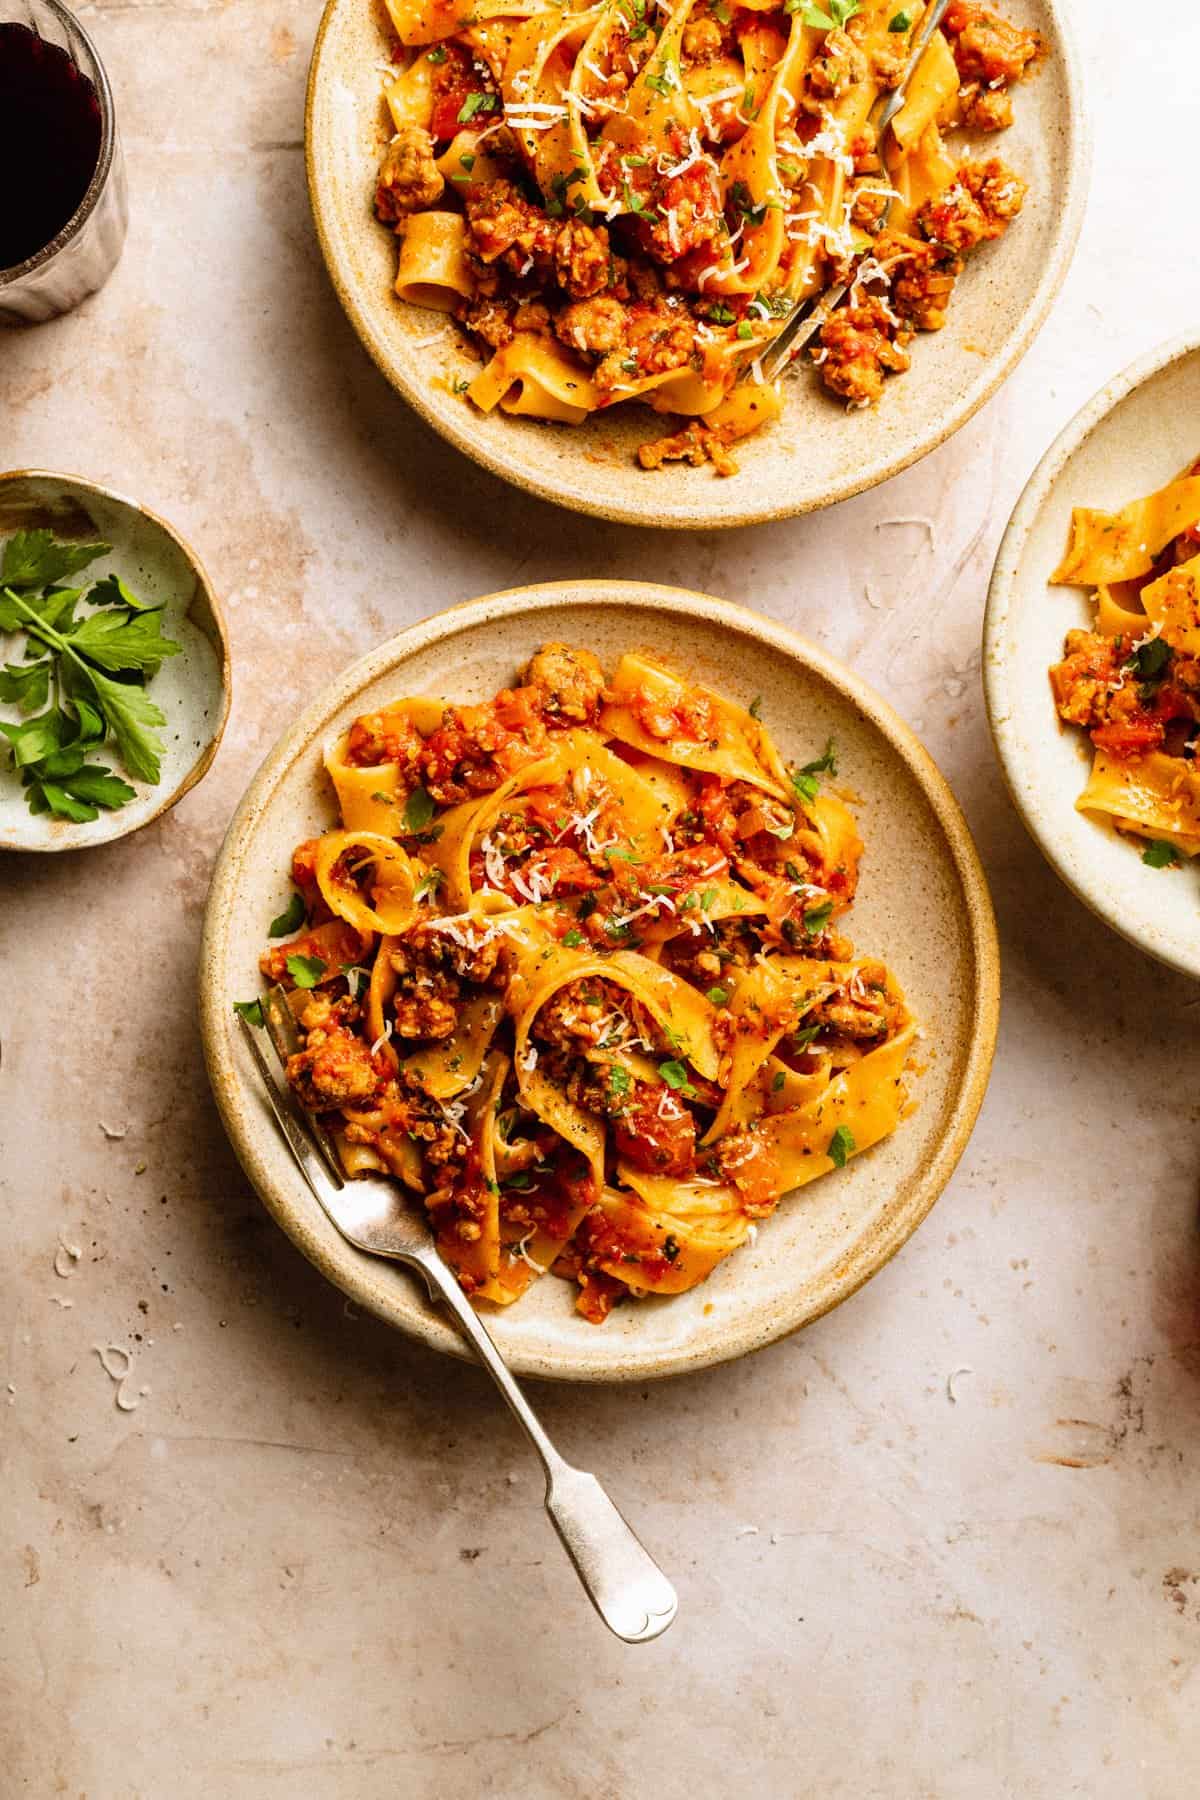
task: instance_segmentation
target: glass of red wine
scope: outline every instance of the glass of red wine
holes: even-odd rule
[[[59,0],[0,0],[0,169],[6,173],[0,184],[0,323],[42,321],[68,311],[103,284],[120,258],[127,222],[126,182],[109,82],[88,34]]]

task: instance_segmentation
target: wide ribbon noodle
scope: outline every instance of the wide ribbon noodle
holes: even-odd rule
[[[401,238],[395,291],[402,300],[456,315],[488,358],[465,391],[475,406],[572,424],[625,399],[705,422],[700,436],[641,460],[648,467],[701,446],[701,455],[757,429],[780,410],[778,396],[760,379],[737,385],[797,302],[849,279],[850,297],[812,346],[826,386],[855,405],[878,399],[884,375],[905,368],[914,331],[938,329],[965,250],[999,236],[1021,206],[1025,185],[996,159],[959,164],[941,135],[952,126],[994,132],[1012,119],[1008,91],[1039,55],[1037,35],[1011,26],[976,0],[956,0],[913,71],[904,103],[881,140],[871,114],[902,76],[925,5],[863,0],[849,12],[762,0],[600,0],[600,4],[541,4],[536,0],[386,0],[396,39],[383,90],[392,136],[379,171],[375,211]]]
[[[1200,472],[1199,463],[1166,486],[1112,514],[1079,507],[1072,514],[1068,552],[1051,579],[1057,584],[1098,585],[1094,594],[1095,630],[1068,632],[1063,661],[1051,669],[1051,682],[1061,718],[1088,731],[1095,754],[1091,771],[1077,808],[1149,843],[1143,850],[1143,862],[1161,870],[1200,852],[1200,784],[1193,757],[1200,721]]]
[[[348,1175],[392,1174],[423,1199],[441,1251],[476,1301],[507,1306],[549,1270],[576,1283],[580,1312],[599,1323],[620,1298],[678,1294],[695,1286],[750,1237],[785,1193],[843,1165],[893,1131],[906,1110],[904,1074],[915,1030],[896,980],[883,963],[855,957],[839,926],[853,899],[863,847],[847,803],[830,789],[835,747],[798,766],[783,758],[759,713],[639,652],[619,657],[608,678],[591,652],[551,643],[535,653],[516,684],[480,706],[410,696],[358,715],[324,752],[343,823],[298,846],[291,871],[299,894],[277,922],[301,928],[263,956],[263,973],[286,989],[303,1041],[288,1070],[297,1097],[329,1126]]]

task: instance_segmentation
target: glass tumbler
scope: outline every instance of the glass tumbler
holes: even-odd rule
[[[110,85],[91,38],[60,0],[0,0],[0,93],[7,82],[9,120],[15,119],[17,106],[33,107],[37,127],[23,168],[10,165],[0,183],[0,244],[19,243],[22,259],[0,267],[0,324],[45,321],[70,310],[106,281],[120,257],[127,225],[126,181]],[[21,243],[16,210],[16,182],[27,209],[37,204],[33,197],[48,195],[50,236],[43,244]],[[54,217],[54,200],[73,195],[72,180],[83,192],[67,218]],[[89,179],[84,162],[73,172],[70,156],[87,154],[98,139],[98,151]],[[53,159],[37,163],[49,143],[54,144]],[[11,252],[0,248],[0,262]]]

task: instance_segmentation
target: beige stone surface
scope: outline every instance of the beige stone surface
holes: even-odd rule
[[[110,1800],[363,1800],[726,1795],[1171,1800],[1196,1792],[1200,1647],[1197,992],[1108,934],[1045,869],[1006,800],[987,738],[977,674],[980,612],[995,544],[1022,482],[1054,432],[1115,367],[1195,320],[1194,123],[1200,24],[1184,0],[1133,22],[1118,0],[1079,5],[1097,134],[1093,196],[1079,257],[1050,323],[1019,373],[961,436],[887,488],[811,520],[705,539],[626,531],[540,507],[479,472],[419,427],[366,361],[327,288],[308,222],[299,141],[304,68],[317,10],[290,0],[115,0],[85,9],[119,91],[133,220],[125,260],[109,286],[68,320],[0,338],[0,463],[65,467],[137,494],[192,538],[227,600],[236,666],[234,717],[212,773],[173,813],[134,838],[87,854],[1,863],[0,1793]],[[599,1470],[679,1584],[681,1617],[660,1643],[627,1650],[593,1619],[540,1512],[537,1473],[484,1379],[351,1315],[266,1219],[222,1141],[194,1028],[193,967],[210,864],[239,791],[285,720],[335,669],[397,627],[466,596],[530,579],[596,572],[679,582],[756,605],[856,663],[922,732],[965,804],[993,883],[1007,964],[1001,1047],[991,1095],[958,1176],[909,1248],[841,1312],[748,1363],[645,1390],[540,1389],[537,1397],[567,1453]],[[132,1355],[123,1390],[103,1371],[95,1345]]]

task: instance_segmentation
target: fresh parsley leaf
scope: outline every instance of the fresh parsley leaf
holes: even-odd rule
[[[804,925],[809,936],[815,936],[824,931],[831,919],[833,908],[833,902],[829,901],[821,905],[810,909],[804,914]]]
[[[791,1035],[791,1045],[794,1052],[799,1052],[808,1048],[819,1034],[821,1029],[821,1025],[812,1025],[800,1029]]]
[[[620,1065],[615,1064],[610,1067],[609,1074],[609,1085],[611,1093],[615,1095],[622,1095],[629,1092],[631,1083],[628,1071]]]
[[[852,1132],[844,1125],[838,1125],[832,1136],[826,1152],[836,1168],[843,1168],[848,1158],[857,1148]]]
[[[707,990],[706,997],[710,1004],[719,1007],[727,1006],[730,996],[730,989],[717,985]]]
[[[584,940],[583,935],[577,928],[571,928],[564,935],[562,941],[565,947],[576,948],[583,944]]]
[[[290,954],[286,960],[286,968],[298,988],[306,990],[314,988],[326,972],[327,966],[321,958],[309,957],[298,954]]]
[[[762,695],[755,697],[750,704],[748,710],[751,717],[758,721],[762,720]]]
[[[498,96],[488,92],[476,91],[468,95],[458,113],[458,123],[467,123],[479,113],[490,113],[498,108]]]
[[[22,664],[7,664],[0,672],[0,700],[18,705],[23,714],[44,706],[48,698],[51,659],[46,659]]]
[[[431,64],[438,65],[444,64],[447,59],[447,52],[444,44],[438,44],[427,52],[426,61]]]
[[[783,1088],[785,1080],[785,1075],[783,1070],[777,1070],[772,1079],[771,1088],[772,1093],[778,1092]]]
[[[427,872],[417,884],[414,894],[414,899],[419,900],[436,895],[445,878],[444,870],[435,867]]]
[[[909,31],[912,25],[911,15],[905,9],[895,13],[889,23],[888,30],[892,33],[903,33]]]
[[[735,322],[735,315],[731,308],[722,302],[709,307],[707,316],[712,323],[722,325],[728,325]]]
[[[160,780],[161,760],[166,747],[155,729],[166,724],[165,715],[139,688],[115,681],[95,670],[88,669],[87,673],[104,718],[115,741],[121,759],[130,773],[153,785]]]
[[[173,640],[164,638],[161,631],[161,611],[132,614],[122,611],[106,610],[90,614],[71,631],[69,641],[72,649],[100,667],[111,672],[156,670],[164,659],[179,654],[183,647]]]
[[[268,936],[272,939],[290,936],[308,919],[304,901],[299,891],[294,891],[285,909],[270,924]]]
[[[6,543],[0,566],[0,583],[15,590],[54,584],[109,552],[111,545],[99,542],[70,544],[56,540],[52,531],[41,529],[16,532]]]
[[[680,1246],[674,1234],[668,1233],[663,1243],[662,1254],[669,1263],[675,1263],[680,1255]]]
[[[697,1097],[697,1091],[690,1081],[686,1067],[681,1060],[671,1060],[658,1064],[658,1071],[660,1077],[669,1088],[679,1093],[685,1098],[691,1099]]]
[[[1173,659],[1172,647],[1160,636],[1155,636],[1138,645],[1124,666],[1134,670],[1141,681],[1150,682],[1161,679]]]
[[[244,1018],[251,1024],[260,1028],[264,1025],[264,1021],[261,1000],[256,999],[249,1001],[234,1001],[233,1010]]]
[[[22,724],[0,722],[0,731],[9,741],[14,765],[19,768],[27,767],[42,760],[61,747],[70,726],[65,714],[57,709],[52,709]]]
[[[751,340],[754,335],[753,328],[749,321],[744,320],[738,323],[736,331],[736,336],[738,340],[745,341]]]
[[[133,594],[117,574],[111,573],[95,583],[88,594],[88,603],[94,606],[121,606],[133,612],[151,612],[161,610],[161,603],[143,601]]]
[[[135,798],[135,790],[103,765],[86,764],[62,784],[72,796],[108,810],[116,810]]]
[[[1141,859],[1144,864],[1155,869],[1180,866],[1181,858],[1177,847],[1168,841],[1160,840],[1152,840],[1143,852]]]
[[[50,811],[77,823],[94,821],[99,815],[96,807],[71,795],[66,789],[51,781],[42,781],[37,784],[41,795]]]
[[[426,830],[433,819],[436,810],[434,800],[422,786],[412,790],[406,801],[403,817],[403,827],[406,833],[415,834]]]
[[[800,773],[807,775],[818,775],[827,773],[835,776],[837,772],[836,749],[834,740],[830,738],[827,742],[821,757],[801,767]]]

